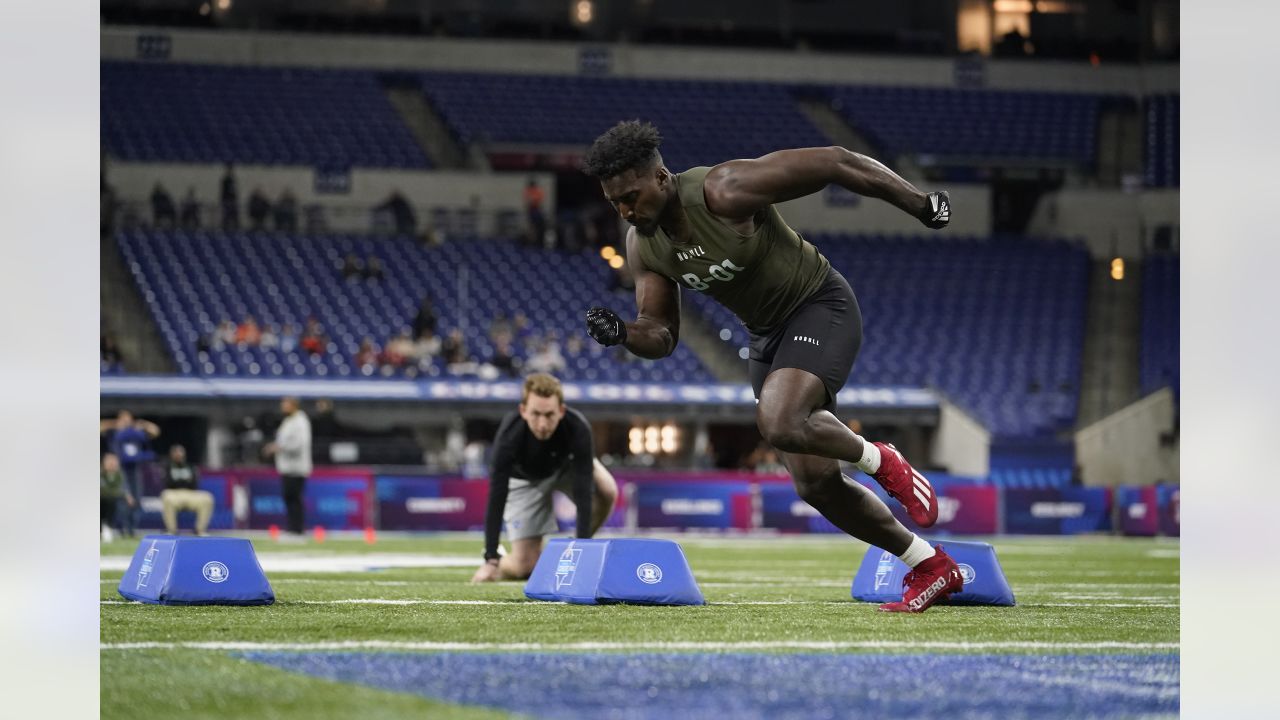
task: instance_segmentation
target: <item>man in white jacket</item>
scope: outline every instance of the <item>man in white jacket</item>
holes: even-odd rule
[[[288,516],[288,532],[301,536],[304,532],[303,491],[306,479],[312,470],[311,429],[308,417],[300,408],[300,401],[294,397],[282,398],[280,407],[284,417],[276,433],[275,441],[264,447],[266,454],[275,456],[275,466],[283,481],[283,496]]]

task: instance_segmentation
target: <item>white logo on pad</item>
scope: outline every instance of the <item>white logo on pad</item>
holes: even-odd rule
[[[643,582],[647,584],[656,584],[660,582],[662,578],[662,571],[657,565],[650,563],[643,563],[637,567],[636,572],[638,578]]]
[[[965,563],[958,563],[958,567],[963,579],[963,583],[966,585],[970,584],[976,577],[976,572],[973,567]]]
[[[215,583],[220,583],[226,581],[229,576],[229,571],[226,565],[217,561],[212,561],[205,564],[203,568],[203,575],[208,582]]]

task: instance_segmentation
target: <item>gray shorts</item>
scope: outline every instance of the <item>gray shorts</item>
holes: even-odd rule
[[[553,476],[536,482],[510,477],[508,494],[504,515],[504,525],[508,541],[513,541],[530,537],[539,537],[556,533],[559,529],[554,510],[552,491],[559,490],[572,498],[572,473],[568,467]]]

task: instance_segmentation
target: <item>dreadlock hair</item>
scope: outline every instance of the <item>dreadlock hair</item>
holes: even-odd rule
[[[646,168],[655,160],[662,162],[658,149],[662,139],[657,128],[650,123],[637,120],[620,122],[595,139],[584,158],[584,170],[588,175],[601,180],[606,180],[633,169]]]

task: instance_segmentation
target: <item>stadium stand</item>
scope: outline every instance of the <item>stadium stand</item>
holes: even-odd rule
[[[1180,131],[1179,114],[1180,103],[1179,94],[1149,96],[1144,102],[1146,127],[1145,181],[1149,187],[1178,187],[1180,183],[1179,168],[1179,136]]]
[[[118,62],[101,62],[101,128],[103,144],[114,155],[124,160],[316,166],[334,168],[361,167],[426,168],[432,165],[392,108],[374,73],[344,70]]]
[[[1151,255],[1144,261],[1142,303],[1140,366],[1141,391],[1145,394],[1169,385],[1177,396],[1180,389],[1179,355],[1180,283],[1179,255]]]
[[[714,164],[735,157],[755,157],[780,148],[826,145],[831,142],[796,108],[786,85],[770,83],[693,81],[557,76],[521,76],[468,73],[430,73],[422,76],[422,88],[450,127],[465,142],[481,140],[493,143],[567,145],[581,146],[589,143],[601,132],[623,118],[642,118],[653,122],[664,132],[663,157],[672,168]],[[707,124],[707,116],[738,118],[743,122]]]
[[[1027,158],[1066,161],[1092,166],[1095,157],[1098,116],[1105,96],[1089,94],[962,90],[912,87],[836,86],[829,89],[832,107],[890,157],[905,153],[992,158]]]
[[[1076,418],[1084,328],[1088,263],[1086,252],[1072,243],[1010,239],[951,238],[945,239],[813,235],[809,237],[850,281],[859,299],[864,318],[864,343],[851,378],[859,384],[931,385],[940,389],[979,418],[996,435],[1045,435],[1070,426]],[[727,310],[702,295],[685,292],[686,301],[704,315],[736,349],[747,345],[747,332]]]
[[[410,325],[424,294],[431,297],[440,320],[439,335],[461,328],[472,355],[481,362],[492,354],[489,326],[497,316],[526,312],[538,334],[555,331],[561,339],[580,334],[583,314],[593,302],[607,301],[611,270],[592,253],[568,254],[529,249],[501,240],[462,241],[427,249],[407,239],[346,236],[298,237],[248,233],[133,231],[118,235],[122,254],[182,375],[355,378],[362,374],[352,361],[365,335],[380,344]],[[659,362],[628,359],[588,342],[582,355],[565,354],[567,367],[560,375],[569,380],[602,381],[711,382],[715,380],[691,350],[681,345],[673,357]],[[325,353],[314,355],[299,350],[289,353],[249,346],[199,351],[196,346],[224,319],[237,321],[250,314],[263,323],[301,325],[312,315],[324,326],[329,342]],[[344,281],[339,267],[347,254],[378,257],[386,269],[382,281]],[[438,360],[426,372],[432,376],[450,373]],[[517,355],[527,354],[518,342]]]

